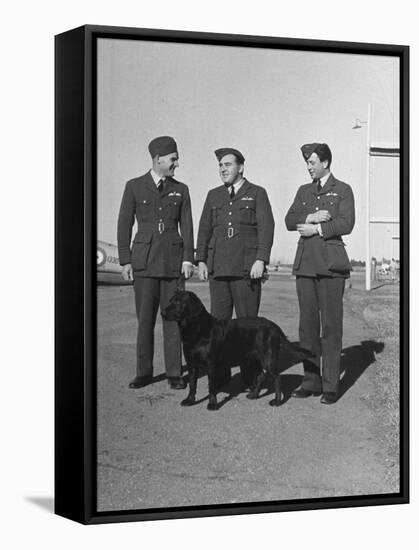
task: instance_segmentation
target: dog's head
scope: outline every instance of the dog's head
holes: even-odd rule
[[[188,291],[177,290],[169,302],[169,304],[162,312],[163,319],[170,321],[180,321],[185,320],[187,321],[199,316],[205,309],[205,308],[198,296],[192,292]]]

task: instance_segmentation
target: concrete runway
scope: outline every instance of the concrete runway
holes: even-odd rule
[[[224,402],[217,412],[206,411],[207,377],[201,378],[198,383],[197,405],[186,409],[180,403],[188,391],[169,390],[163,368],[161,319],[159,314],[155,341],[154,384],[138,390],[129,389],[128,384],[135,374],[135,354],[136,322],[132,287],[98,287],[98,511],[105,511],[314,498],[398,492],[398,488],[386,485],[386,452],[377,438],[380,420],[372,411],[370,397],[374,392],[374,357],[362,341],[380,341],[380,336],[351,305],[351,295],[362,292],[362,275],[355,273],[345,294],[343,369],[341,386],[343,395],[335,406],[320,405],[319,398],[289,399],[289,393],[301,383],[302,364],[292,366],[281,375],[286,401],[279,409],[269,406],[269,389],[256,401],[248,400],[242,391],[238,369],[234,369],[230,388],[233,395],[219,393],[219,400]],[[279,324],[292,342],[298,340],[298,306],[293,278],[288,274],[273,274],[263,288],[260,314]],[[186,288],[196,292],[208,308],[209,302],[208,284],[193,280]]]

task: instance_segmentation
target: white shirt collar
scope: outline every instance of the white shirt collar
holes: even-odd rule
[[[163,178],[156,173],[152,168],[150,171],[150,173],[157,187],[160,181],[161,180],[165,181],[165,178]]]
[[[330,172],[321,178],[320,179],[320,184],[322,188],[323,188],[326,183],[328,180],[331,174],[331,172]]]
[[[237,182],[233,184],[233,186],[235,193],[236,194],[239,190],[243,184],[244,182],[244,178],[243,178]]]

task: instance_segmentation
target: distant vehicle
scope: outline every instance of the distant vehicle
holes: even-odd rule
[[[390,272],[391,267],[389,263],[382,263],[379,267],[378,265],[377,271],[378,273],[382,273],[385,274]]]
[[[381,264],[377,264],[376,271],[376,278],[379,280],[390,280],[394,282],[399,281],[400,273],[400,261],[393,258],[392,257],[391,261],[387,261],[383,260]]]
[[[98,240],[97,243],[97,284],[114,284],[121,285],[132,284],[132,282],[122,280],[122,268],[119,263],[118,251],[117,247],[113,244]]]

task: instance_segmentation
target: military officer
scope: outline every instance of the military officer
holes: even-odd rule
[[[287,230],[298,231],[300,235],[292,273],[296,275],[296,285],[300,311],[299,335],[301,346],[312,351],[314,359],[304,362],[304,375],[302,385],[292,393],[292,397],[301,398],[322,394],[321,400],[322,404],[334,404],[338,398],[340,371],[340,358],[342,347],[343,302],[345,281],[350,275],[351,266],[341,237],[351,233],[355,222],[354,199],[351,186],[337,179],[331,172],[332,154],[327,144],[313,143],[302,146],[301,151],[306,162],[308,171],[313,181],[300,187],[285,219]]]
[[[187,279],[193,274],[193,230],[189,192],[186,185],[174,179],[174,173],[179,164],[178,150],[175,140],[168,136],[161,136],[152,140],[149,145],[149,150],[152,160],[152,169],[144,175],[135,178],[127,182],[121,204],[118,221],[118,237],[119,261],[123,269],[122,273],[124,280],[134,280],[135,303],[138,322],[137,345],[137,369],[135,378],[128,384],[131,389],[145,386],[151,382],[153,374],[154,330],[158,307],[163,310],[176,289],[182,287],[181,274]],[[163,320],[164,356],[166,371],[170,387],[174,389],[182,389],[187,385],[181,376],[181,346],[177,323]],[[136,218],[138,229],[131,248],[132,228]]]
[[[199,225],[196,257],[200,280],[209,280],[211,304],[211,312],[217,319],[231,319],[234,307],[237,317],[250,316],[257,316],[261,297],[261,282],[266,264],[268,264],[273,241],[274,221],[269,200],[265,189],[250,182],[243,176],[245,159],[241,152],[232,148],[222,148],[215,151],[219,166],[219,171],[223,184],[209,191],[204,206]]]

